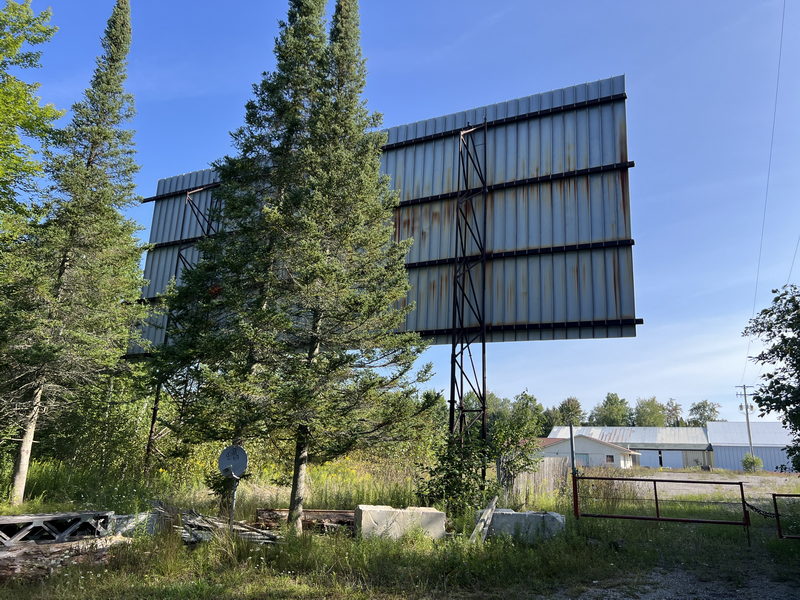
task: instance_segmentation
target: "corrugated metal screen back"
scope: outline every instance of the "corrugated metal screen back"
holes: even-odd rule
[[[452,313],[455,195],[458,188],[458,135],[453,131],[485,120],[513,119],[488,127],[485,168],[489,185],[509,184],[506,188],[492,191],[488,197],[487,252],[519,255],[492,258],[487,264],[486,320],[490,327],[487,341],[635,336],[631,226],[627,170],[627,148],[623,77],[615,77],[388,129],[387,148],[381,158],[381,167],[399,193],[401,204],[394,218],[397,239],[415,239],[407,259],[411,289],[407,300],[417,308],[407,318],[406,327],[430,336],[435,343],[450,343]],[[215,171],[208,169],[159,180],[150,243],[162,245],[148,252],[144,276],[151,282],[143,289],[143,297],[152,298],[162,293],[171,277],[180,277],[179,252],[192,263],[198,258],[195,250],[178,242],[202,236],[202,225],[186,201],[185,191],[216,182]],[[192,193],[195,207],[207,214],[214,190]],[[482,201],[478,199],[474,210],[483,211]],[[439,265],[419,264],[439,260]]]
[[[456,241],[455,203],[458,190],[458,129],[488,121],[485,170],[488,187],[498,187],[487,195],[485,244],[490,260],[487,265],[486,321],[488,325],[488,341],[635,336],[635,317],[624,83],[624,77],[615,77],[390,129],[381,167],[398,191],[401,204],[394,221],[398,239],[415,239],[407,260],[412,291],[408,298],[417,308],[409,316],[405,327],[431,335],[436,343],[449,343],[452,323],[454,250]],[[479,196],[472,202],[475,214],[482,214],[484,201]],[[472,239],[466,253],[478,253],[478,245]],[[470,313],[466,326],[477,326],[478,320]],[[505,124],[497,119],[516,119]],[[473,177],[470,187],[479,185]]]

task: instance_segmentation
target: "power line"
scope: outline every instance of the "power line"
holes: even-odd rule
[[[787,286],[790,282],[795,262],[798,252],[798,248],[800,248],[800,235],[799,233],[795,247],[790,267],[788,276],[786,282]]]
[[[768,200],[774,144],[780,74],[781,68],[786,1],[784,0],[782,10],[781,29],[779,43],[779,51],[774,98],[772,123],[770,145],[762,217],[755,283],[751,315],[751,318],[755,316],[757,303],[757,296],[759,287],[760,271],[762,258],[763,246]],[[745,360],[745,364],[742,375],[742,381],[744,381],[752,340],[749,338]]]

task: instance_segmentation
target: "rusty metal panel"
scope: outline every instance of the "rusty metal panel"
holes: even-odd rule
[[[620,76],[390,128],[380,165],[398,194],[401,203],[395,214],[395,238],[415,240],[407,257],[411,289],[407,301],[416,307],[406,321],[407,329],[421,332],[435,343],[451,343],[455,233],[455,200],[458,190],[458,129],[488,121],[485,171],[487,175],[487,267],[486,312],[488,341],[567,339],[634,336],[638,321],[635,317],[629,189],[624,77]],[[160,295],[172,277],[179,277],[178,246],[169,243],[199,237],[203,230],[186,201],[186,191],[216,182],[215,171],[208,169],[159,181],[151,237],[156,247],[149,252],[144,275],[150,282],[142,292],[148,299]],[[212,200],[212,189],[192,194],[196,207],[207,212]],[[475,199],[475,214],[483,211],[482,199]],[[192,250],[183,249],[184,258],[198,259]]]
[[[381,167],[399,194],[400,206],[395,215],[396,238],[415,240],[407,258],[411,288],[408,300],[416,305],[405,326],[432,338],[435,343],[450,343],[448,329],[452,327],[452,281],[456,223],[455,205],[458,188],[458,128],[488,122],[485,171],[487,175],[486,296],[487,341],[563,339],[634,336],[636,322],[634,299],[631,228],[625,110],[624,77],[615,77],[389,129]],[[474,214],[483,214],[483,199],[479,196],[473,199]],[[478,254],[474,240],[466,252]]]

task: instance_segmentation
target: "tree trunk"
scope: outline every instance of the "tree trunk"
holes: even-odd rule
[[[23,501],[35,431],[42,404],[43,384],[39,383],[34,390],[32,405],[26,421],[24,432],[15,464],[11,502],[12,506],[22,504]]]
[[[145,451],[144,462],[144,469],[147,474],[150,469],[150,461],[155,448],[155,441],[157,422],[160,404],[161,388],[160,382],[156,387],[154,400],[152,409],[150,427]]]
[[[306,478],[307,472],[309,440],[310,434],[308,427],[305,425],[299,425],[297,432],[292,484],[288,522],[289,527],[298,534],[302,533],[303,504],[307,493],[307,482]]]

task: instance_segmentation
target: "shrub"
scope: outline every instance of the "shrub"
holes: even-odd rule
[[[763,468],[763,462],[761,458],[750,453],[746,453],[742,460],[742,467],[745,472],[755,472]]]

